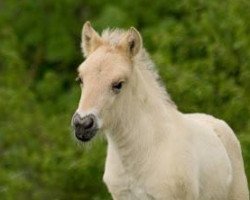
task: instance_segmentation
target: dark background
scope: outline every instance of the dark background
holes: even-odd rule
[[[141,32],[145,45],[155,62],[163,81],[172,97],[182,112],[203,112],[211,114],[228,122],[235,131],[241,142],[248,178],[250,178],[250,30],[250,0],[227,0],[223,1],[213,0],[159,0],[155,1],[135,0],[116,1],[106,0],[8,0],[0,2],[0,198],[10,200],[43,199],[74,200],[81,199],[92,200],[111,199],[102,181],[106,144],[105,140],[96,138],[94,142],[86,147],[77,144],[72,138],[70,123],[71,117],[77,106],[80,94],[80,87],[74,82],[77,67],[83,60],[80,48],[80,38],[82,25],[86,20],[90,20],[95,28],[100,31],[108,27],[117,27],[128,28],[133,25]]]

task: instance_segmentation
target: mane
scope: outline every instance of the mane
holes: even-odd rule
[[[162,97],[168,105],[169,105],[177,109],[176,105],[172,100],[169,94],[165,88],[157,71],[155,65],[147,52],[144,47],[143,47],[137,55],[135,56],[134,61],[134,65],[139,66],[142,71],[146,70],[151,73],[151,74],[153,78],[157,83],[158,88],[157,89],[159,90]],[[103,31],[101,35],[102,39],[108,43],[109,45],[114,46],[118,45],[119,41],[124,37],[127,32],[126,30],[117,28],[113,29],[108,28]]]
[[[124,29],[116,29],[118,28],[112,29],[108,28],[103,31],[101,35],[102,39],[109,43],[110,45],[115,46],[116,46],[121,39],[125,36],[126,32]]]

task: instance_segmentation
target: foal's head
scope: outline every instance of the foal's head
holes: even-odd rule
[[[72,119],[72,124],[74,128],[76,137],[82,141],[89,141],[99,129],[105,129],[110,125],[109,113],[113,111],[121,98],[125,96],[129,88],[129,83],[133,70],[133,60],[140,50],[142,45],[141,37],[139,33],[135,28],[131,28],[126,32],[121,32],[115,35],[115,31],[108,36],[108,38],[103,35],[102,37],[92,28],[90,23],[86,22],[83,27],[82,34],[82,49],[86,59],[78,68],[78,78],[82,91],[82,92],[78,108],[75,113]]]

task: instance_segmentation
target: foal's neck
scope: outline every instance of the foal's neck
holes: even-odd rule
[[[122,105],[118,112],[117,120],[116,124],[111,132],[108,136],[108,142],[116,151],[120,158],[122,163],[127,170],[133,170],[137,169],[140,170],[140,166],[144,166],[150,156],[155,156],[153,154],[163,140],[167,140],[173,120],[174,122],[178,116],[178,111],[170,102],[170,100],[164,90],[159,84],[156,79],[156,74],[148,69],[147,66],[134,66],[135,70],[128,87],[130,87],[129,91],[126,94],[126,96],[122,97],[121,104]]]

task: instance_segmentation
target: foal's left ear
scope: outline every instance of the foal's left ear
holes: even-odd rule
[[[98,33],[93,29],[89,21],[88,21],[83,25],[82,34],[82,40],[81,45],[84,56],[86,57],[92,53],[94,51],[102,44],[102,40]]]
[[[128,52],[129,57],[133,57],[141,50],[142,46],[142,39],[140,33],[133,27],[132,26],[124,37],[120,42],[119,45],[127,54]]]

